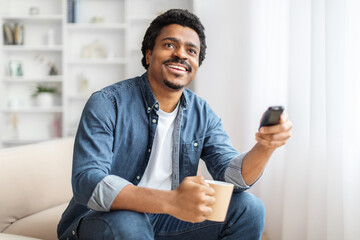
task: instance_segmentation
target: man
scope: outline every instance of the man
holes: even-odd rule
[[[239,239],[261,239],[264,223],[264,208],[262,202],[254,196],[244,191],[254,184],[261,175],[268,160],[275,149],[284,144],[290,136],[291,123],[284,114],[279,125],[261,128],[256,135],[257,144],[248,153],[240,154],[233,148],[220,120],[211,109],[207,103],[185,88],[193,79],[205,56],[206,47],[204,29],[198,18],[187,11],[175,9],[166,12],[155,19],[145,33],[142,48],[143,57],[142,62],[147,71],[144,75],[116,83],[93,94],[85,106],[76,137],[74,148],[72,183],[74,195],[58,226],[58,235],[60,239]],[[214,179],[234,183],[235,187],[226,220],[222,222],[206,221],[207,216],[213,211],[209,206],[215,202],[214,191],[201,176],[196,176],[199,158],[204,160],[210,173]]]

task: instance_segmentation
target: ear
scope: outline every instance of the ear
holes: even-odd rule
[[[148,49],[146,52],[146,64],[149,65],[150,63],[150,58],[152,53],[151,50]]]

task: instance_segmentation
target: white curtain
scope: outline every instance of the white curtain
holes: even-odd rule
[[[294,125],[292,137],[286,146],[278,149],[270,161],[262,178],[252,191],[265,202],[267,214],[265,232],[270,240],[323,240],[351,240],[360,239],[360,61],[360,0],[355,0],[195,0],[195,10],[205,25],[208,44],[207,56],[195,82],[195,89],[198,94],[206,99],[221,117],[234,145],[241,151],[247,150],[255,143],[254,138],[262,112],[270,105],[283,104]]]

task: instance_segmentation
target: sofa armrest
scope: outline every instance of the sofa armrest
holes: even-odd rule
[[[53,140],[45,142],[0,150],[0,187],[1,191],[0,204],[0,232],[3,232],[13,224],[22,219],[51,208],[70,201],[72,195],[71,184],[71,174],[73,146],[74,138],[65,138],[63,139]]]
[[[0,233],[0,240],[39,240],[38,238],[34,238],[28,237],[17,235],[10,234]]]

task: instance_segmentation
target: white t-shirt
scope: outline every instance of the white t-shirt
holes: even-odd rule
[[[172,174],[172,161],[173,139],[173,132],[175,119],[178,111],[178,105],[173,112],[169,113],[163,111],[159,109],[158,114],[159,118],[152,149],[150,156],[149,162],[146,168],[143,176],[138,186],[163,190],[171,190]]]

